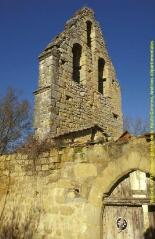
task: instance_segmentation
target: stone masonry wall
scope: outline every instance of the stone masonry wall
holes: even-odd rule
[[[62,134],[67,133],[71,131],[78,130],[97,124],[104,129],[106,133],[110,133],[116,139],[122,132],[122,122],[121,99],[120,87],[116,77],[115,71],[107,51],[98,22],[95,21],[93,10],[86,8],[84,8],[79,11],[66,23],[64,31],[55,38],[47,47],[39,57],[39,84],[38,89],[35,93],[35,126],[37,134],[41,137],[44,137],[49,131],[53,137]],[[72,80],[73,69],[73,47],[76,43],[80,44],[82,48],[80,63],[80,84]],[[98,62],[99,58],[103,58],[105,62],[103,77],[105,79],[103,93],[98,92]],[[88,46],[87,41],[87,20],[92,23],[90,39],[91,37],[91,47]]]
[[[127,144],[99,144],[84,146],[68,147],[59,149],[53,148],[50,152],[44,153],[35,159],[30,159],[25,155],[17,154],[0,157],[0,238],[10,238],[7,233],[19,234],[13,238],[50,239],[101,239],[100,234],[101,224],[102,202],[104,194],[108,192],[114,183],[129,172],[139,168],[144,172],[149,170],[149,144],[145,142],[145,138],[131,141]]]

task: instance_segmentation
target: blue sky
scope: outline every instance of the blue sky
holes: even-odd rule
[[[149,44],[151,39],[155,40],[155,1],[153,0],[103,0],[75,0],[77,1],[69,0],[60,1],[44,0],[0,0],[0,93],[4,93],[9,85],[17,89],[22,90],[24,97],[30,100],[33,106],[33,97],[32,92],[37,89],[38,71],[38,56],[56,34],[62,31],[65,23],[74,13],[75,11],[84,6],[93,7],[97,19],[100,23],[110,56],[116,69],[118,79],[121,85],[122,93],[122,106],[124,115],[128,115],[132,117],[141,117],[145,119],[149,114]]]

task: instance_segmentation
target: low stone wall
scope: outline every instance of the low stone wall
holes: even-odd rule
[[[134,140],[127,143],[119,143],[97,144],[85,146],[76,146],[59,149],[53,148],[50,152],[44,153],[34,160],[25,155],[17,154],[0,157],[0,232],[0,238],[7,238],[9,232],[18,235],[18,238],[33,238],[37,239],[41,238],[60,239],[100,239],[102,204],[103,197],[120,178],[131,171],[138,169],[147,172],[149,171],[149,145],[144,138]]]

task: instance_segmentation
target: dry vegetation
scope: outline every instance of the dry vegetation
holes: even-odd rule
[[[6,93],[6,95],[0,98],[0,155],[5,153],[10,152],[16,149],[18,145],[20,145],[24,140],[27,136],[31,130],[31,119],[30,106],[27,100],[25,100],[19,99],[19,95],[16,91],[11,88],[9,88]]]

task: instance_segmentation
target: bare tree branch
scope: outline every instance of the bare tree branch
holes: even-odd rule
[[[126,116],[125,118],[124,116],[123,125],[123,126],[125,132],[126,130],[132,134],[136,135],[140,135],[145,133],[148,132],[149,132],[149,122],[147,120],[143,120],[143,119],[139,117],[134,119],[128,116]]]
[[[9,87],[5,96],[0,98],[0,154],[2,154],[8,151],[14,150],[16,146],[21,142],[31,129],[31,128],[30,105],[29,105],[28,101],[19,99],[19,96],[16,91]]]

